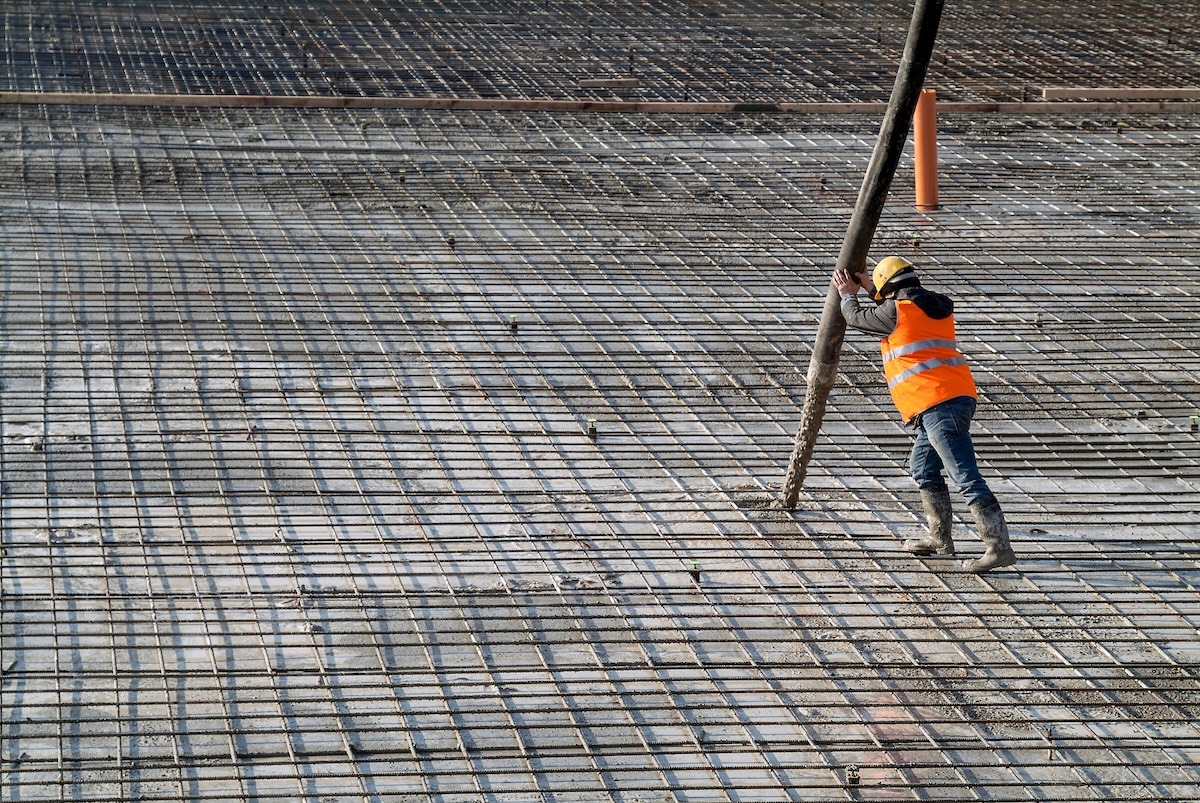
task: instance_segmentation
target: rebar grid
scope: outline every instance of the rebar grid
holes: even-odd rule
[[[900,552],[897,541],[917,525],[903,464],[908,441],[888,405],[873,342],[852,335],[800,511],[769,510],[787,455],[824,285],[872,138],[860,120],[326,111],[149,111],[17,107],[0,114],[3,292],[0,296],[0,480],[3,484],[3,795],[10,800],[774,800],[785,799],[1192,800],[1200,777],[1196,535],[1200,436],[1190,428],[1200,377],[1197,319],[1195,119],[970,120],[943,134],[943,211],[927,216],[894,202],[877,242],[916,257],[959,301],[960,334],[982,389],[979,456],[1013,523],[1021,571],[980,578]]]
[[[6,3],[0,19],[8,89],[43,91],[204,93],[556,99],[706,101],[851,101],[887,99],[912,3],[815,0],[806,3],[655,0],[502,4],[456,0],[395,3],[318,0],[272,2],[266,15],[261,3],[238,1],[195,3],[136,0],[29,0]],[[1070,0],[1032,3],[973,1],[947,7],[929,80],[946,98],[981,101],[1033,99],[1045,86],[1104,86],[1187,87],[1200,84],[1200,67],[1195,58],[1200,32],[1192,0],[1110,0],[1085,8]]]

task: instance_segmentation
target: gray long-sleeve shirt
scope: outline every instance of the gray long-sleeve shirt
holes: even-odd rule
[[[893,332],[898,322],[896,299],[912,300],[928,315],[936,319],[944,318],[952,313],[953,303],[949,298],[918,286],[901,288],[896,294],[895,299],[886,299],[879,305],[861,305],[857,296],[848,296],[841,301],[841,311],[849,327],[881,337],[887,337]]]
[[[854,329],[884,337],[889,336],[899,322],[895,299],[886,299],[879,305],[862,306],[856,294],[841,299],[841,311],[848,326]]]

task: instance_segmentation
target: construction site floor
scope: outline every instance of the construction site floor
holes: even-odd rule
[[[902,163],[872,251],[916,260],[928,285],[954,295],[960,342],[980,387],[975,442],[983,470],[1008,514],[1018,566],[977,577],[959,566],[982,551],[966,506],[956,499],[957,558],[913,558],[899,546],[920,527],[917,493],[905,469],[911,439],[889,402],[874,338],[851,333],[798,508],[774,508],[793,444],[826,287],[879,125],[870,115],[661,115],[399,110],[183,109],[0,105],[0,716],[2,801],[1190,801],[1200,797],[1200,115],[951,115],[940,120],[941,210],[913,209],[911,163]],[[19,13],[3,12],[10,43]]]

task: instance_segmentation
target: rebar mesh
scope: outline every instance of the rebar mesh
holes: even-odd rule
[[[806,3],[657,0],[501,4],[463,0],[346,3],[316,0],[256,3],[243,0],[197,3],[132,0],[28,0],[6,3],[0,19],[8,89],[44,91],[272,94],[489,98],[753,101],[877,101],[887,99],[911,11],[910,1],[812,0]],[[1195,87],[1200,83],[1200,30],[1193,0],[1107,0],[1098,4],[1059,0],[1030,3],[977,0],[948,3],[929,80],[947,100],[1028,100],[1047,86]]]
[[[903,249],[958,296],[961,334],[983,392],[977,449],[1013,524],[1021,571],[980,578],[900,552],[897,539],[917,526],[903,464],[907,438],[889,409],[872,342],[852,337],[799,512],[768,508],[787,459],[824,286],[872,139],[859,119],[299,111],[169,111],[16,106],[2,111],[0,397],[3,552],[3,795],[5,800],[779,800],[784,799],[1193,800],[1200,777],[1197,569],[1200,437],[1189,427],[1200,389],[1195,239],[1199,189],[1194,117],[1081,118],[1068,125],[978,117],[943,133],[943,211],[913,214],[897,189],[876,250]]]

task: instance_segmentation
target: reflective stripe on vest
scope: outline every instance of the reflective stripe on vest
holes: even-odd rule
[[[953,316],[938,320],[929,317],[912,301],[900,299],[897,303],[897,326],[890,336],[881,341],[884,369],[893,400],[905,421],[943,401],[961,396],[976,397],[976,388],[965,358],[958,350],[955,338]]]
[[[893,348],[889,350],[885,345],[883,348],[883,355],[885,359],[890,359],[908,355],[921,350],[933,348],[947,348],[957,350],[956,340],[951,339],[947,340],[943,339],[928,339]]]
[[[934,358],[924,361],[902,371],[888,380],[889,390],[916,375],[940,366],[966,366],[966,358],[962,355],[946,359]]]

